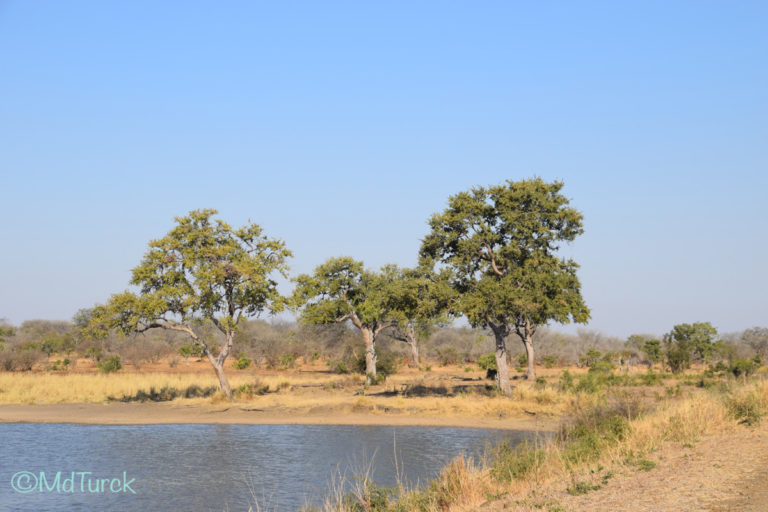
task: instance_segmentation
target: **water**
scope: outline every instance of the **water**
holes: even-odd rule
[[[306,504],[317,503],[328,489],[329,480],[333,474],[358,472],[371,461],[375,480],[381,485],[392,486],[396,483],[394,457],[409,482],[424,482],[432,479],[447,461],[462,452],[474,457],[481,454],[485,445],[507,439],[517,442],[532,434],[518,431],[437,427],[328,426],[294,425],[154,425],[120,426],[52,424],[0,424],[0,510],[41,512],[106,510],[133,511],[247,511],[254,503],[254,494],[267,510],[294,511]],[[19,490],[36,484],[35,490],[24,494],[13,489],[12,477],[23,470],[34,474],[32,481],[19,476],[14,482]],[[39,481],[40,471],[45,472],[45,483]],[[60,472],[58,493],[55,482],[57,472]],[[40,492],[40,484],[54,489]]]

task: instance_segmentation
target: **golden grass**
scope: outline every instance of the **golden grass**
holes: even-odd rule
[[[407,491],[401,494],[394,510],[403,511],[417,510],[435,512],[465,512],[477,510],[506,510],[524,512],[546,509],[547,497],[558,493],[562,495],[565,488],[579,482],[599,485],[601,475],[620,469],[632,471],[631,462],[651,455],[668,443],[690,446],[705,435],[724,434],[738,428],[738,418],[734,418],[734,403],[756,403],[762,414],[768,413],[768,382],[736,385],[726,393],[711,392],[692,395],[686,398],[664,401],[657,409],[629,421],[629,434],[617,441],[605,442],[598,458],[576,463],[568,459],[565,446],[556,440],[537,441],[532,451],[536,461],[524,475],[506,482],[493,477],[493,461],[491,456],[478,463],[461,456],[452,460],[425,491]],[[353,505],[340,499],[337,486],[334,499],[326,501],[320,509],[324,512],[350,512],[355,509]],[[494,505],[486,502],[494,496],[505,500]]]
[[[398,392],[412,385],[451,389],[450,381],[442,376],[429,377],[404,375],[392,376],[384,386],[365,388],[362,376],[289,372],[283,374],[261,375],[254,372],[231,372],[228,377],[233,390],[244,384],[255,384],[259,387],[268,386],[268,394],[246,397],[235,397],[238,403],[257,404],[261,408],[276,408],[287,409],[297,413],[309,413],[323,409],[336,413],[399,414],[415,414],[438,417],[479,417],[495,419],[535,415],[552,417],[564,414],[574,397],[555,390],[522,383],[515,388],[513,399],[467,391],[448,396],[439,396],[428,393],[424,396],[403,396]],[[0,373],[0,404],[106,403],[110,398],[117,399],[155,388],[171,387],[181,390],[193,385],[201,387],[218,386],[218,381],[213,373],[166,373],[160,372],[76,373],[38,372],[32,373]],[[221,402],[221,397],[207,398],[176,398],[175,402],[202,405]]]

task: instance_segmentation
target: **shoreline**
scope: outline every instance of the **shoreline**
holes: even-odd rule
[[[164,403],[113,403],[105,404],[83,403],[65,403],[61,404],[0,404],[0,423],[52,423],[94,425],[153,425],[176,424],[305,425],[408,426],[472,428],[537,431],[542,432],[552,431],[557,427],[558,417],[532,417],[482,418],[460,416],[441,416],[346,412],[334,413],[330,411],[318,413],[289,410],[260,409],[244,404],[195,405]]]

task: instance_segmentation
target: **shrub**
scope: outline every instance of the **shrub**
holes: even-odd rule
[[[649,370],[646,374],[638,375],[637,378],[643,385],[650,386],[660,384],[663,382],[663,378],[661,374],[655,373],[653,371]]]
[[[116,372],[122,368],[121,359],[119,355],[115,355],[108,358],[107,360],[97,364],[98,368],[105,373],[111,373]]]
[[[395,374],[398,369],[398,356],[393,352],[376,347],[376,364],[377,380],[379,375],[383,376],[384,379],[389,375]],[[366,370],[366,365],[365,354],[363,351],[353,362],[352,368],[358,373],[365,374]]]
[[[754,359],[748,359],[740,358],[733,361],[728,368],[728,371],[735,377],[748,376],[755,372],[759,367],[759,363]]]
[[[580,364],[586,366],[591,367],[601,359],[602,353],[594,348],[590,348],[586,353],[580,356],[579,360]]]
[[[609,361],[603,360],[598,361],[590,365],[588,372],[591,373],[609,374],[616,369],[616,365]]]
[[[495,354],[489,353],[481,356],[477,361],[478,366],[482,369],[486,371],[486,378],[491,379],[495,379],[496,375],[498,371]]]
[[[122,402],[130,402],[137,401],[142,402],[151,401],[155,402],[168,401],[178,398],[188,398],[207,397],[216,393],[218,389],[216,386],[201,387],[193,384],[182,390],[169,386],[164,386],[158,390],[154,386],[150,387],[149,391],[139,390],[133,395],[124,395],[118,400]],[[116,400],[110,397],[109,400]]]
[[[572,374],[568,370],[564,370],[561,375],[560,380],[560,386],[562,390],[567,391],[573,389],[574,385],[574,378]]]
[[[436,350],[438,360],[442,366],[457,364],[460,359],[458,351],[453,347],[441,347]]]
[[[238,358],[233,362],[233,367],[239,370],[243,370],[247,368],[251,365],[252,361],[243,354],[240,354]]]
[[[543,364],[545,368],[549,369],[554,368],[557,364],[557,359],[555,356],[551,355],[547,355],[542,358],[542,364]]]
[[[766,413],[766,404],[760,394],[754,391],[745,394],[728,396],[725,401],[729,413],[738,423],[753,426],[759,425]]]
[[[539,467],[543,458],[543,452],[528,441],[523,442],[514,447],[510,446],[508,441],[505,441],[497,446],[492,454],[492,458],[493,462],[490,471],[491,476],[498,481],[503,482],[510,482],[514,479],[519,479],[526,476]]]
[[[293,368],[297,359],[297,355],[294,353],[288,353],[280,356],[280,366],[284,369]]]
[[[96,347],[90,347],[85,351],[84,356],[91,359],[97,363],[103,359],[104,355],[102,350]]]
[[[47,357],[45,353],[37,350],[25,350],[15,351],[5,350],[0,352],[0,368],[6,371],[29,371],[37,364],[47,362]]]
[[[244,384],[238,387],[234,391],[234,396],[242,398],[251,398],[254,396],[260,396],[266,394],[269,390],[269,385],[263,385],[258,381],[254,381],[256,382]]]

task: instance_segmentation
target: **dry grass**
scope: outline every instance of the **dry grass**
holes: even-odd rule
[[[454,512],[508,510],[512,511],[563,510],[558,500],[564,496],[582,494],[601,487],[618,471],[643,471],[653,467],[656,463],[645,459],[669,443],[690,447],[705,435],[731,433],[749,418],[758,420],[768,412],[768,383],[732,385],[729,390],[696,394],[681,399],[667,400],[651,411],[628,420],[626,433],[618,437],[604,435],[599,438],[594,457],[574,461],[572,447],[560,439],[546,440],[489,457],[478,463],[460,456],[450,462],[425,490],[406,492],[388,508],[376,509],[383,511],[407,511]],[[357,510],[354,505],[337,499],[322,506],[322,512],[350,512]],[[499,477],[501,465],[515,476],[507,479]],[[588,407],[584,402],[576,407]]]

